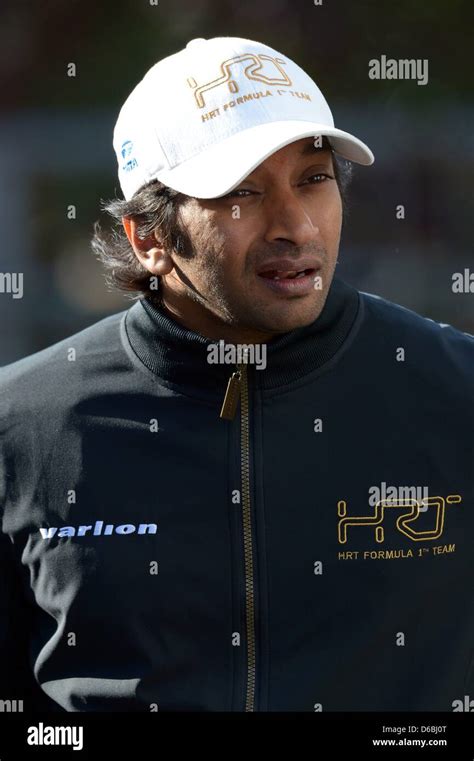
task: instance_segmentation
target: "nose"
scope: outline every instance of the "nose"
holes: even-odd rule
[[[267,242],[278,240],[289,242],[297,246],[302,246],[309,243],[314,243],[315,238],[319,235],[319,228],[312,220],[302,200],[296,195],[297,191],[291,188],[279,189],[274,188],[272,193],[267,196],[262,212],[265,217],[265,233],[264,237]]]

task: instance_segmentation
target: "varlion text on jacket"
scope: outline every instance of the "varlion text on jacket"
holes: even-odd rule
[[[376,297],[363,294],[336,278],[319,319],[268,342],[266,369],[207,362],[209,340],[184,328],[146,299],[45,350],[0,369],[0,700],[24,699],[24,710],[105,711],[451,711],[473,693],[473,402],[474,338]]]

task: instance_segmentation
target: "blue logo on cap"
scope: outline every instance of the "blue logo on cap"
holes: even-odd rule
[[[131,156],[133,148],[133,141],[127,140],[122,144],[121,149],[121,153],[122,157],[126,160],[124,164],[122,164],[122,171],[128,172],[132,170],[138,166],[138,162],[135,158]]]

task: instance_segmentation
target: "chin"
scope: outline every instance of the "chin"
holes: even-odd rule
[[[273,331],[278,332],[288,332],[309,325],[318,318],[323,308],[325,300],[318,300],[318,302],[304,308],[296,308],[289,305],[286,314],[281,314],[281,306],[279,313],[275,314],[275,318],[273,322]],[[271,329],[269,325],[267,329]]]
[[[261,322],[253,324],[252,329],[276,335],[286,333],[311,324],[319,315],[321,310],[317,309],[311,314],[295,316],[295,315],[284,318],[281,316],[275,316],[275,320],[271,321],[270,319],[264,323]]]

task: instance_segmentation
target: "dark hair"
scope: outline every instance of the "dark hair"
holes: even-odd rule
[[[95,221],[92,242],[93,251],[104,267],[106,284],[111,289],[117,289],[127,294],[129,299],[137,299],[146,296],[156,303],[160,302],[159,290],[151,287],[152,274],[141,264],[131,246],[122,224],[122,217],[135,218],[137,225],[137,233],[143,239],[152,236],[155,230],[159,229],[160,237],[168,251],[181,254],[190,249],[190,244],[186,231],[180,224],[178,217],[179,207],[187,197],[156,180],[152,180],[137,191],[129,201],[116,198],[107,202],[102,202],[101,208],[111,216],[114,223],[111,229],[103,231],[99,222]],[[352,176],[352,163],[339,157],[332,151],[334,172],[342,202],[344,219],[348,210],[348,189]],[[321,149],[331,148],[325,137]]]

